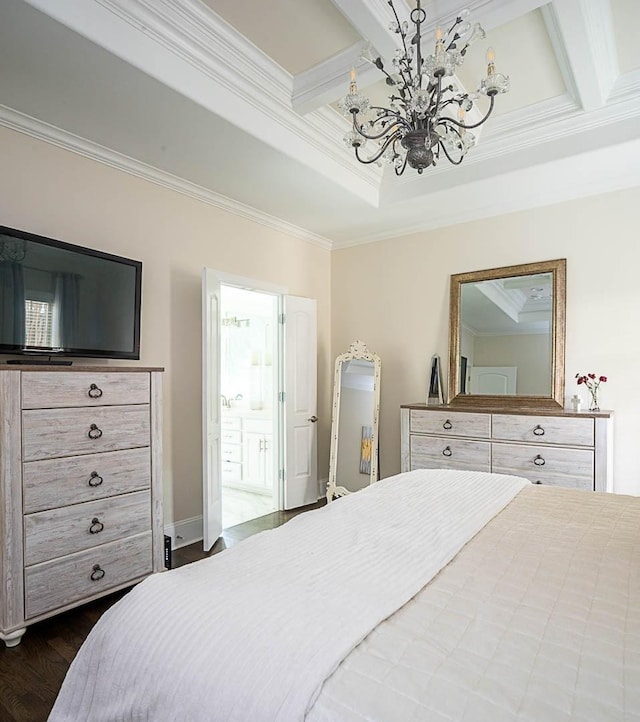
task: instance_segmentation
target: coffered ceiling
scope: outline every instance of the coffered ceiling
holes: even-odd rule
[[[397,37],[389,30],[390,8],[384,0],[23,0],[0,0],[0,123],[326,247],[341,247],[640,184],[640,1],[631,0],[424,0],[429,34],[466,6],[487,31],[487,38],[473,46],[458,74],[458,83],[473,91],[486,71],[485,48],[495,47],[497,69],[511,77],[511,93],[498,97],[494,114],[479,134],[478,144],[458,168],[443,162],[419,175],[410,169],[397,178],[392,169],[359,164],[342,140],[350,125],[336,110],[336,101],[347,92],[349,69],[357,67],[359,88],[382,102],[385,88],[376,69],[359,58],[367,42],[386,59],[393,55]],[[412,3],[396,0],[400,16],[408,17]]]

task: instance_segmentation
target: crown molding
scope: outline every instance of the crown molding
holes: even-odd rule
[[[381,77],[377,68],[361,58],[362,52],[368,45],[362,40],[328,59],[297,75],[293,79],[292,105],[296,112],[304,114],[317,109],[345,95],[348,89],[350,68],[354,68],[358,75],[358,83],[361,87],[365,87]]]
[[[131,175],[254,222],[271,229],[297,238],[326,250],[331,250],[332,242],[328,239],[196,184],[90,141],[0,104],[0,126],[16,131]]]
[[[435,192],[413,202],[421,200],[424,220],[376,233],[352,231],[348,240],[334,240],[332,249],[337,250],[429,231],[507,214],[640,186],[640,140],[635,140],[534,166],[496,175],[489,181],[482,179]]]
[[[618,77],[608,101],[611,103],[631,101],[635,99],[637,107],[640,107],[640,98],[637,97],[640,92],[640,68]]]

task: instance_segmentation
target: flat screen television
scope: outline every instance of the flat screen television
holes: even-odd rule
[[[57,357],[93,357],[119,359],[140,359],[141,262],[17,230],[0,225],[0,353]]]

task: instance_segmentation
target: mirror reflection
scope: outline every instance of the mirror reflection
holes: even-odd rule
[[[377,480],[377,448],[380,383],[380,358],[368,350],[362,342],[356,340],[347,351],[336,358],[330,465],[327,495],[328,500],[362,489]]]
[[[450,302],[450,332],[448,402],[455,405],[480,406],[495,405],[525,408],[540,408],[564,406],[564,368],[566,277],[566,259],[553,260],[451,275]]]
[[[460,352],[461,366],[459,393],[486,395],[520,395],[549,396],[551,392],[551,374],[553,281],[551,273],[546,273],[493,279],[485,281],[462,283],[460,293]]]

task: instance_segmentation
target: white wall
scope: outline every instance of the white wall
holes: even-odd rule
[[[567,257],[566,397],[581,392],[585,409],[588,403],[584,390],[575,384],[574,374],[592,372],[609,376],[601,388],[601,407],[614,410],[614,484],[617,492],[640,494],[637,446],[640,435],[640,388],[636,378],[640,339],[634,320],[640,306],[640,246],[637,229],[640,225],[640,188],[593,197],[332,252],[332,347],[334,355],[355,339],[361,339],[382,359],[380,453],[382,477],[399,472],[399,407],[401,403],[424,402],[431,356],[435,353],[448,360],[449,278],[451,274]]]
[[[329,251],[77,155],[11,130],[0,129],[0,224],[143,261],[141,360],[136,365],[164,367],[164,459],[165,519],[167,523],[190,519],[202,514],[201,431],[201,273],[204,266],[286,287],[291,294],[318,299],[318,405],[327,412],[319,415],[319,469],[328,468],[331,395],[330,374],[330,256]],[[128,365],[124,361],[110,365]]]

